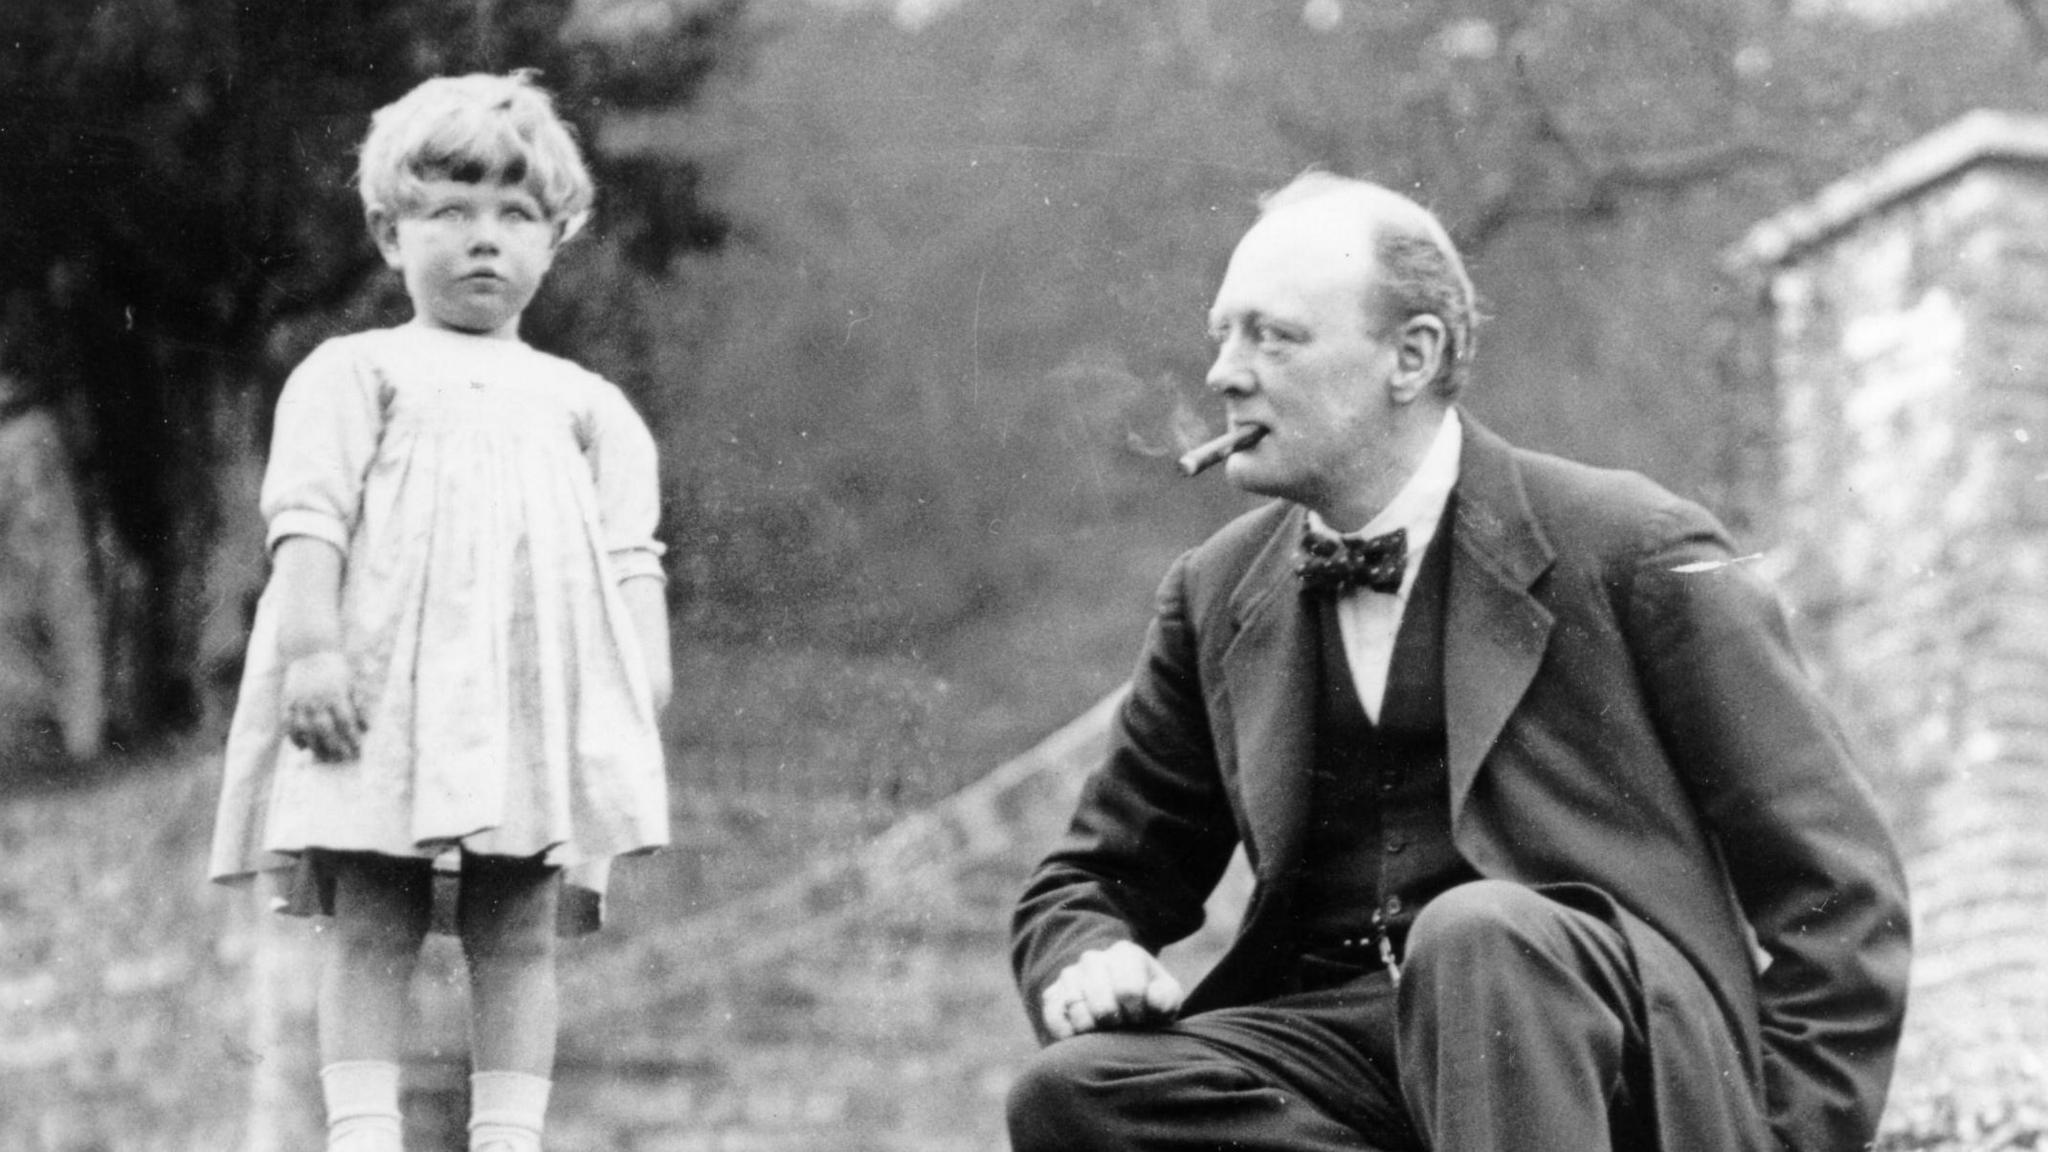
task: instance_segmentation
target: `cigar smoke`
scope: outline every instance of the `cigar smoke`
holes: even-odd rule
[[[1259,425],[1241,425],[1197,447],[1180,457],[1179,466],[1184,475],[1192,477],[1222,462],[1231,454],[1251,447],[1266,435],[1268,429]]]
[[[1070,391],[1105,394],[1121,398],[1125,449],[1147,458],[1179,458],[1181,470],[1191,476],[1213,467],[1235,451],[1243,450],[1262,437],[1266,429],[1243,425],[1203,444],[1216,413],[1204,414],[1201,385],[1178,380],[1170,373],[1145,381],[1129,371],[1118,359],[1084,358],[1062,367],[1054,381]]]

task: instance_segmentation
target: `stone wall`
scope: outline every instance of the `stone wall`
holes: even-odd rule
[[[1106,699],[1031,750],[930,809],[913,814],[850,852],[825,856],[781,883],[706,913],[664,923],[628,906],[613,910],[626,927],[566,944],[561,961],[563,1020],[549,1139],[550,1152],[994,1152],[1003,1148],[1002,1101],[1014,1070],[1034,1045],[1006,966],[1008,917],[1025,875],[1065,826],[1086,773],[1100,760],[1117,695]],[[233,1078],[234,1098],[250,1112],[238,1147],[257,1152],[318,1143],[311,975],[317,970],[316,924],[254,914],[251,901],[237,897],[227,919],[242,985],[233,1046],[263,1056]],[[465,972],[453,940],[431,937],[415,989],[419,1024],[406,1064],[408,1144],[416,1152],[460,1149],[467,1071]],[[1209,930],[1172,952],[1172,962],[1191,979],[1219,952],[1248,882],[1241,869],[1218,896]],[[621,905],[630,903],[635,861],[627,860],[615,880]]]
[[[2004,155],[1994,143],[1897,196],[1879,197],[1763,269],[1771,348],[1768,386],[1750,392],[1750,403],[1768,406],[1769,450],[1746,458],[1774,474],[1737,487],[1751,495],[1744,515],[1793,609],[1802,641],[1861,744],[1907,854],[1918,940],[1910,1043],[1963,1048],[1999,1036],[2021,1050],[2048,1043],[2048,842],[2038,831],[2048,815],[2048,312],[2048,167],[2030,155]],[[1964,127],[2013,126],[1980,118]]]
[[[564,968],[565,1025],[551,1148],[560,1152],[634,1149],[646,1152],[971,1152],[1003,1149],[1002,1101],[1016,1067],[1034,1046],[1006,966],[1008,917],[1024,877],[1065,825],[1085,774],[1100,760],[1117,695],[1105,700],[1034,749],[930,810],[911,816],[854,853],[825,861],[761,896],[652,932],[637,932],[631,949],[571,961]],[[1214,960],[1247,884],[1241,869],[1217,897],[1210,928],[1169,955],[1190,979]],[[453,996],[427,1011],[451,1030],[459,1008]],[[622,986],[644,989],[644,995],[619,996]]]

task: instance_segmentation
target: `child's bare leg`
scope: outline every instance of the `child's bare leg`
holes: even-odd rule
[[[472,984],[472,1148],[538,1149],[555,1049],[559,1012],[555,968],[555,933],[560,871],[533,860],[464,856],[459,926]]]
[[[324,1063],[360,1060],[397,1061],[409,1004],[410,984],[428,926],[431,909],[431,870],[429,862],[349,853],[333,858],[336,886],[332,938],[319,996],[320,1052]]]
[[[408,1006],[409,987],[431,910],[431,873],[428,863],[362,854],[335,856],[335,916],[318,1002],[323,1091],[328,1109],[329,1147],[337,1152],[395,1152],[399,1149],[398,1062]]]

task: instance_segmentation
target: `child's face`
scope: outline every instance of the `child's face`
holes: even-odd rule
[[[396,215],[372,214],[371,228],[387,264],[401,273],[418,320],[431,326],[478,335],[509,339],[517,337],[518,320],[552,263],[561,230],[531,193],[521,186],[434,179],[423,182],[417,206]]]

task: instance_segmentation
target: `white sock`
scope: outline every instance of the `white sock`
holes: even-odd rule
[[[340,1062],[325,1066],[320,1073],[328,1123],[328,1148],[333,1152],[398,1152],[402,1147],[398,1065],[390,1062],[368,1060]]]
[[[469,1123],[469,1147],[474,1152],[487,1148],[496,1140],[506,1152],[539,1152],[545,1114],[552,1084],[547,1078],[511,1071],[473,1072],[471,1079],[471,1119]]]

